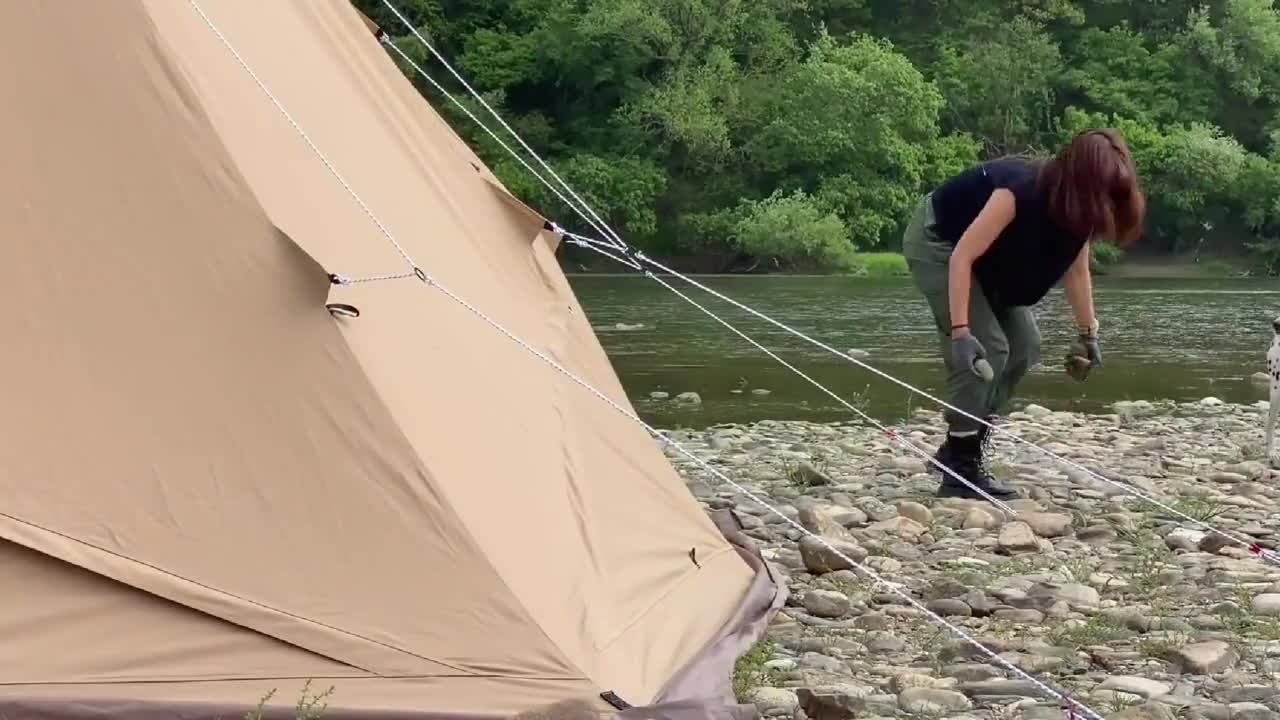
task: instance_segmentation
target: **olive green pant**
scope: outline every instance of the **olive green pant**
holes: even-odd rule
[[[968,321],[970,332],[982,343],[994,373],[993,381],[986,382],[969,368],[955,367],[950,359],[950,321],[948,268],[952,247],[940,242],[935,234],[931,198],[927,195],[917,208],[904,234],[903,252],[915,282],[931,309],[939,336],[941,350],[947,372],[943,399],[949,404],[979,418],[984,418],[1002,411],[1019,383],[1040,360],[1040,333],[1030,307],[991,308],[976,278],[971,281]],[[946,408],[944,415],[950,432],[963,433],[981,429],[981,423]]]

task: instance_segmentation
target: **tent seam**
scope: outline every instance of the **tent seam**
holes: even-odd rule
[[[377,646],[449,668],[460,673],[472,674],[463,669],[438,660],[373,639],[351,631],[301,616],[252,599],[246,598],[186,577],[145,561],[137,559],[25,519],[0,510],[0,516],[35,529],[41,532],[56,536],[140,566],[145,567],[165,575],[232,599],[312,625],[328,629]],[[354,667],[359,667],[338,658],[329,658]],[[267,633],[263,633],[278,641],[294,645]],[[96,574],[103,575],[87,568],[83,568]],[[368,672],[367,668],[359,668]],[[111,578],[117,582],[123,581]]]
[[[229,683],[268,680],[309,680],[359,681],[382,680],[475,679],[506,679],[518,681],[563,682],[591,682],[589,677],[576,677],[514,676],[498,674],[479,674],[399,675],[370,674],[362,676],[327,675],[283,676],[257,676],[173,679],[118,680],[42,681],[26,681],[20,682],[0,681],[0,687],[48,687],[94,685],[110,686],[183,684],[196,683]]]

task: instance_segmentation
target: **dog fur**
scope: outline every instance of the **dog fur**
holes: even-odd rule
[[[1269,377],[1269,399],[1270,407],[1266,427],[1266,455],[1268,462],[1275,466],[1280,467],[1280,462],[1275,455],[1275,436],[1278,416],[1280,418],[1280,317],[1273,319],[1273,337],[1271,346],[1267,354],[1267,373]]]

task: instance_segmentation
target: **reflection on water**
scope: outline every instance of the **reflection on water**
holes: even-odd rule
[[[1059,365],[1075,327],[1060,291],[1036,308],[1042,332],[1044,368],[1023,384],[1018,400],[1060,409],[1096,410],[1119,399],[1195,400],[1210,395],[1229,401],[1251,402],[1265,396],[1249,379],[1262,368],[1271,335],[1270,320],[1280,314],[1280,284],[1273,280],[1113,280],[1099,279],[1095,299],[1103,329],[1104,366],[1082,385],[1068,380]],[[652,280],[631,276],[574,276],[570,280],[636,407],[646,419],[664,426],[692,426],[771,419],[837,420],[849,417],[848,410]],[[856,349],[869,353],[861,361],[936,395],[940,390],[940,350],[926,306],[908,281],[776,276],[699,278],[704,283],[838,349]],[[914,406],[937,406],[872,373],[675,280],[677,286],[843,397],[866,404],[867,411],[883,419],[897,419]],[[651,392],[698,392],[705,402],[696,409],[648,399]]]

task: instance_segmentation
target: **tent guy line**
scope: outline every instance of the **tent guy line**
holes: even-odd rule
[[[1022,437],[1011,431],[965,411],[929,393],[808,335],[668,267],[631,248],[606,223],[587,222],[607,239],[610,246],[621,245],[617,249],[625,251],[628,258],[647,264],[737,307],[793,335],[944,407],[980,423],[999,435],[1008,437],[1035,450],[1064,465],[1158,507],[1201,530],[1221,537],[1272,564],[1280,565],[1280,554],[1213,526],[1148,495],[1131,485],[1114,480]],[[398,19],[431,53],[539,163],[550,170],[548,165],[460,74],[448,61],[405,17],[389,0],[381,0]],[[497,141],[495,133],[482,122],[392,42],[383,32],[382,45],[391,48],[421,75],[462,109],[478,125]],[[564,197],[507,144],[498,139],[501,145],[564,201]],[[567,183],[552,171],[553,176],[598,220],[598,215]],[[566,201],[574,211],[585,218],[583,210]],[[602,241],[582,238],[596,244]]]
[[[664,434],[622,405],[515,334],[489,315],[452,291],[433,276],[417,266],[381,222],[373,216],[375,223],[414,268],[414,274],[426,287],[437,290],[537,358],[624,416],[637,423],[647,432],[726,484],[760,505],[805,536],[813,539],[835,555],[864,574],[878,586],[883,586],[923,613],[933,622],[949,630],[1009,671],[1027,681],[1047,696],[1059,702],[1073,715],[1077,709],[1093,720],[1106,720],[1099,713],[1016,666],[960,628],[933,611],[894,583],[834,547],[824,538],[812,532],[771,504]],[[286,117],[290,117],[280,102],[265,86],[208,16],[203,12],[198,0],[189,0],[221,42],[250,74],[268,97]],[[355,191],[309,139],[294,121],[293,126],[349,194],[368,210]]]
[[[413,271],[420,272],[412,258],[385,226],[336,169],[327,157],[316,145],[305,131],[285,108],[229,41],[207,14],[197,0],[188,0],[191,5],[222,44],[267,96],[299,135],[326,167],[352,196],[363,211],[377,226]]]
[[[412,272],[407,273],[389,274],[375,276],[359,277],[354,278],[335,273],[330,275],[331,283],[339,285],[351,285],[396,280],[407,279],[416,277],[416,273]]]
[[[1018,516],[1017,512],[1010,506],[986,492],[939,461],[929,451],[918,446],[894,430],[875,420],[872,416],[861,410],[835,392],[790,363],[680,290],[646,270],[645,274],[729,330],[829,396],[904,448],[920,456],[974,491],[1008,516]],[[604,254],[596,244],[574,235],[566,234],[568,242]]]
[[[616,250],[627,250],[629,246],[599,216],[589,203],[584,200],[524,140],[466,81],[408,22],[396,7],[386,2],[388,8],[394,13],[453,74],[466,88],[549,174],[557,180],[576,201],[571,201],[537,171],[453,95],[442,86],[392,41],[385,31],[379,33],[378,38],[380,43],[394,52],[486,132],[492,138],[596,231]]]

